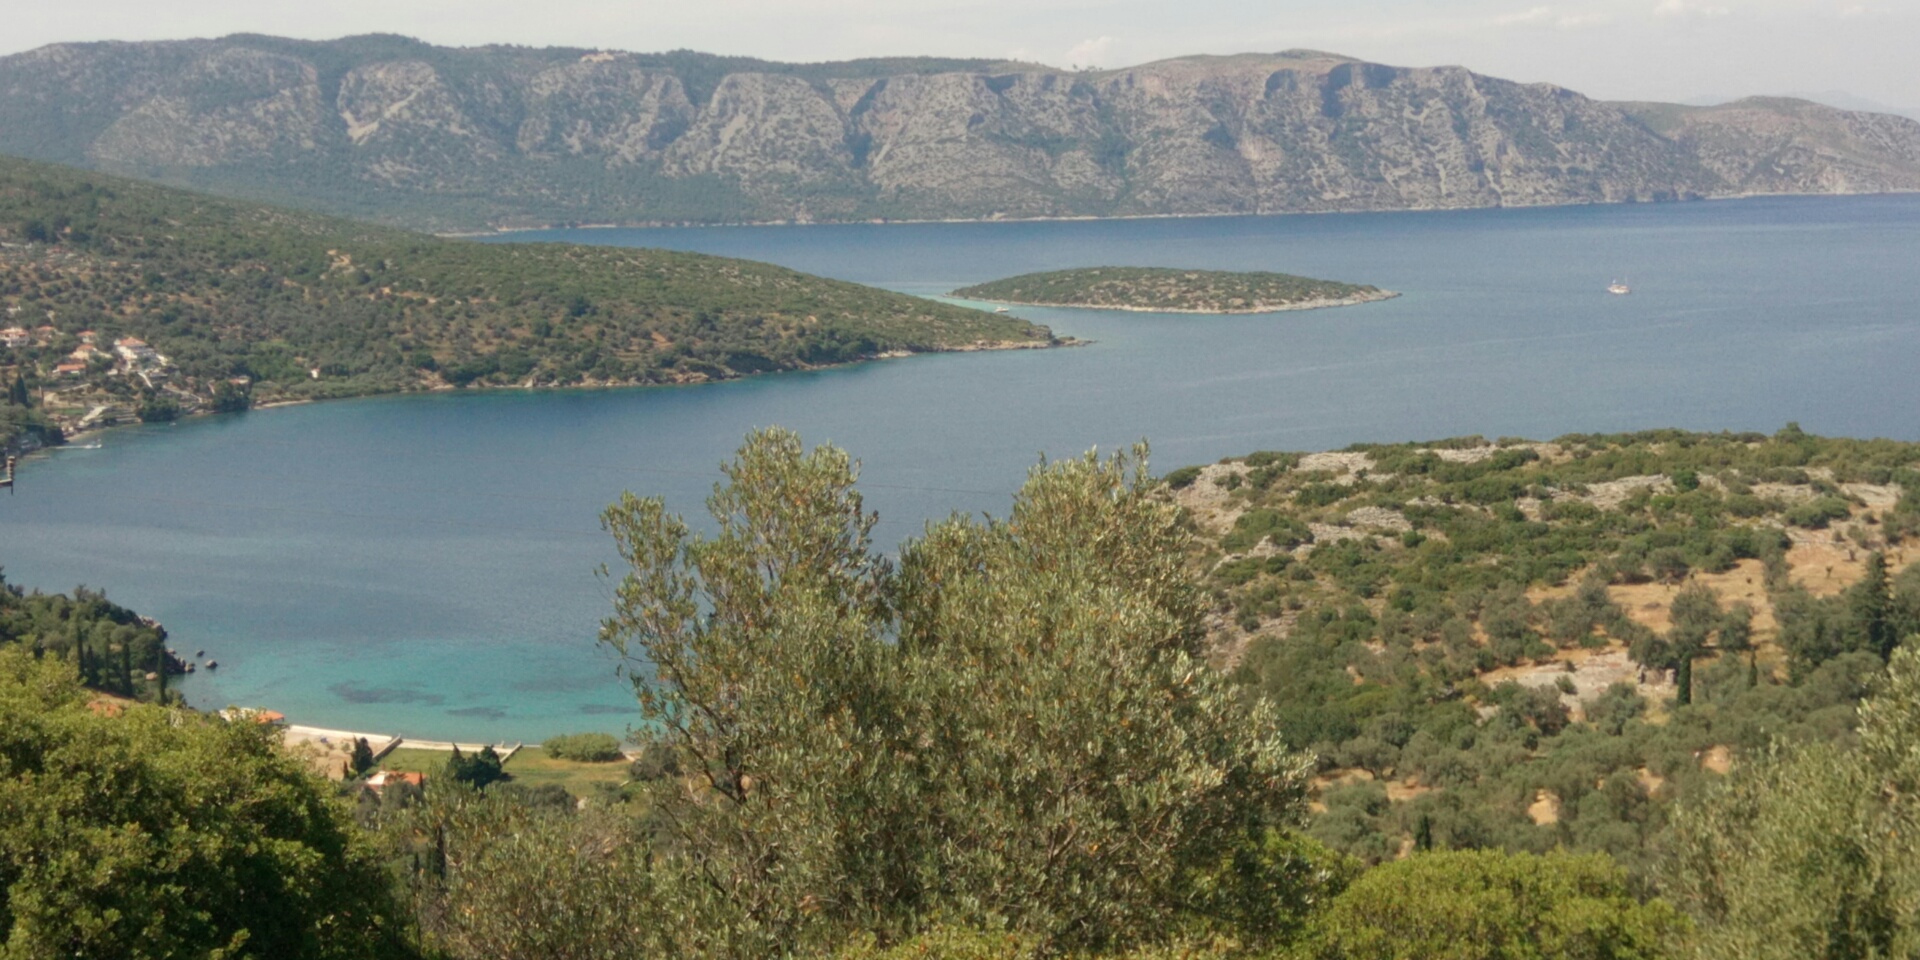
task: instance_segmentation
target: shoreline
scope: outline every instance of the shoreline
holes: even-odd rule
[[[703,377],[679,382],[651,383],[588,382],[560,385],[501,384],[459,387],[443,384],[425,388],[370,392],[339,397],[279,399],[254,405],[242,413],[346,400],[464,392],[483,393],[512,390],[534,392],[692,387],[745,380],[752,378],[855,367],[861,364],[929,355],[1066,348],[1089,346],[1094,342],[1071,336],[1061,336],[1043,341],[981,341],[929,350],[891,350],[840,363],[798,366],[790,369],[763,371],[716,379]],[[135,421],[92,427],[61,438],[60,442],[38,446],[19,453],[18,465],[22,466],[84,441],[101,437],[113,430],[145,425],[144,421]],[[227,414],[205,411],[184,415],[168,423],[184,423]]]
[[[981,299],[977,302],[998,303],[1017,306],[1170,314],[1226,316],[1253,315],[1351,306],[1396,299],[1402,295],[1395,291],[1379,291],[1375,293],[1339,298],[1324,298],[1245,309],[1214,310],[1087,303],[1054,303],[1031,301]]]
[[[1090,214],[1017,216],[837,219],[813,220],[776,219],[733,221],[648,220],[587,223],[552,223],[528,226],[509,226],[467,230],[429,231],[432,235],[450,239],[474,239],[563,230],[614,230],[887,225],[1027,223],[1275,217],[1520,210],[1592,207],[1622,207],[1744,200],[1782,197],[1833,198],[1920,195],[1920,189],[1852,192],[1745,192],[1660,200],[1575,200],[1560,202],[1487,205],[1376,207],[1344,209],[1117,214]]]

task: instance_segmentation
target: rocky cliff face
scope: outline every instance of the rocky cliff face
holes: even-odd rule
[[[1271,212],[1464,207],[1671,199],[1762,192],[1853,192],[1920,189],[1920,122],[1783,100],[1750,100],[1716,108],[1604,103],[1552,85],[1512,83],[1454,67],[1402,69],[1313,52],[1177,59],[1114,71],[1069,73],[1030,65],[914,60],[792,65],[708,57],[511,48],[444,49],[386,36],[308,43],[260,37],[170,43],[61,45],[0,59],[0,150],[440,229],[566,221],[913,218]]]

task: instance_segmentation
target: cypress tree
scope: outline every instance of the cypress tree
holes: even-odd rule
[[[1885,661],[1890,659],[1897,642],[1892,622],[1892,596],[1886,564],[1882,552],[1876,551],[1868,556],[1862,580],[1852,588],[1848,603],[1850,615],[1857,638],[1868,649],[1878,654]]]
[[[363,736],[354,740],[351,758],[351,770],[357,776],[365,773],[374,766],[375,760],[368,741]]]

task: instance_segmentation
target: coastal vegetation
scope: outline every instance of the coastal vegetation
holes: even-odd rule
[[[1572,435],[1548,443],[1470,438],[1431,444],[1364,445],[1326,454],[1259,453],[1169,475],[1167,494],[1187,510],[1196,534],[1192,571],[1209,585],[1218,639],[1215,658],[1277,707],[1287,743],[1317,756],[1315,838],[1373,863],[1430,847],[1603,850],[1643,877],[1654,870],[1673,803],[1706,792],[1725,770],[1765,757],[1776,744],[1846,742],[1857,702],[1873,685],[1899,639],[1920,631],[1920,567],[1909,564],[1920,532],[1920,444],[1818,438],[1790,427],[1776,434]]]
[[[71,594],[47,594],[8,583],[0,571],[0,651],[19,647],[38,657],[49,657],[70,664],[81,682],[98,691],[122,697],[167,702],[167,679],[184,671],[185,663],[166,650],[167,631],[158,623],[108,600],[103,592],[78,586]]]
[[[166,958],[262,957],[321,960],[405,956],[407,924],[370,838],[356,827],[326,784],[280,750],[270,728],[155,705],[122,703],[106,709],[87,694],[74,664],[15,645],[0,647],[0,830],[0,951],[11,957]]]
[[[1354,304],[1390,298],[1397,295],[1374,287],[1267,272],[1237,272],[1135,267],[1094,267],[1027,274],[961,288],[953,293],[955,297],[1017,304],[1182,313],[1257,313]]]
[[[592,763],[600,763],[616,761],[625,758],[618,739],[611,735],[603,733],[584,733],[564,735],[548,739],[542,745],[546,753],[558,759]]]
[[[231,904],[218,883],[192,886],[198,927],[149,926],[151,942],[59,940],[83,957],[209,953],[197,943],[273,944],[324,925],[325,956],[475,958],[650,956],[880,958],[1240,958],[1266,960],[1912,956],[1919,917],[1920,576],[1904,557],[1920,529],[1919,444],[1817,438],[1791,427],[1773,435],[1681,433],[1363,446],[1329,454],[1258,453],[1154,479],[1140,450],[1036,466],[1004,519],[953,516],[882,557],[847,454],[776,429],[753,434],[725,470],[699,527],[629,493],[602,515],[620,556],[601,639],[628,663],[640,733],[623,781],[577,794],[471,756],[441,754],[424,787],[342,785],[340,801],[315,800],[267,845],[238,809],[192,849],[291,857],[346,878],[263,920],[288,883]],[[139,761],[186,778],[204,762],[289,798],[325,789],[269,748],[264,726],[148,706],[89,710],[73,664],[14,643],[0,669],[0,791],[80,784],[92,761],[22,773],[64,729],[85,749],[139,735]],[[158,856],[186,840],[127,802],[67,808],[59,835],[0,826],[0,889],[38,894],[42,859],[84,837],[123,837],[145,866],[125,879],[58,888],[84,919],[139,883],[184,885],[201,861]],[[8,948],[54,942],[79,921],[8,929]],[[556,739],[560,754],[604,744],[587,735]]]
[[[757,263],[687,253],[557,244],[487,244],[439,238],[179,191],[40,163],[0,157],[0,327],[16,330],[14,344],[0,347],[0,378],[25,390],[0,406],[0,426],[12,446],[55,425],[90,425],[114,418],[169,419],[185,412],[241,409],[264,402],[483,385],[545,386],[686,383],[849,362],[893,353],[1050,344],[1046,327]]]

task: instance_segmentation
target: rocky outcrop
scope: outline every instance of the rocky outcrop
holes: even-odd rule
[[[1317,52],[1183,58],[1112,71],[1065,72],[1028,64],[918,60],[792,65],[682,53],[655,55],[514,48],[443,49],[389,36],[309,43],[257,36],[216,40],[55,46],[0,59],[0,150],[442,229],[546,222],[1077,216],[1445,208],[1659,200],[1774,192],[1859,192],[1920,189],[1920,122],[1787,100],[1755,99],[1713,108],[1604,103],[1549,84],[1517,84],[1454,67],[1403,69]]]
[[[603,157],[609,166],[629,165],[655,158],[687,130],[697,113],[678,78],[669,73],[633,68],[612,59],[590,59],[559,65],[537,73],[527,83],[524,118],[517,129],[513,148],[526,157],[542,159],[564,156]]]

